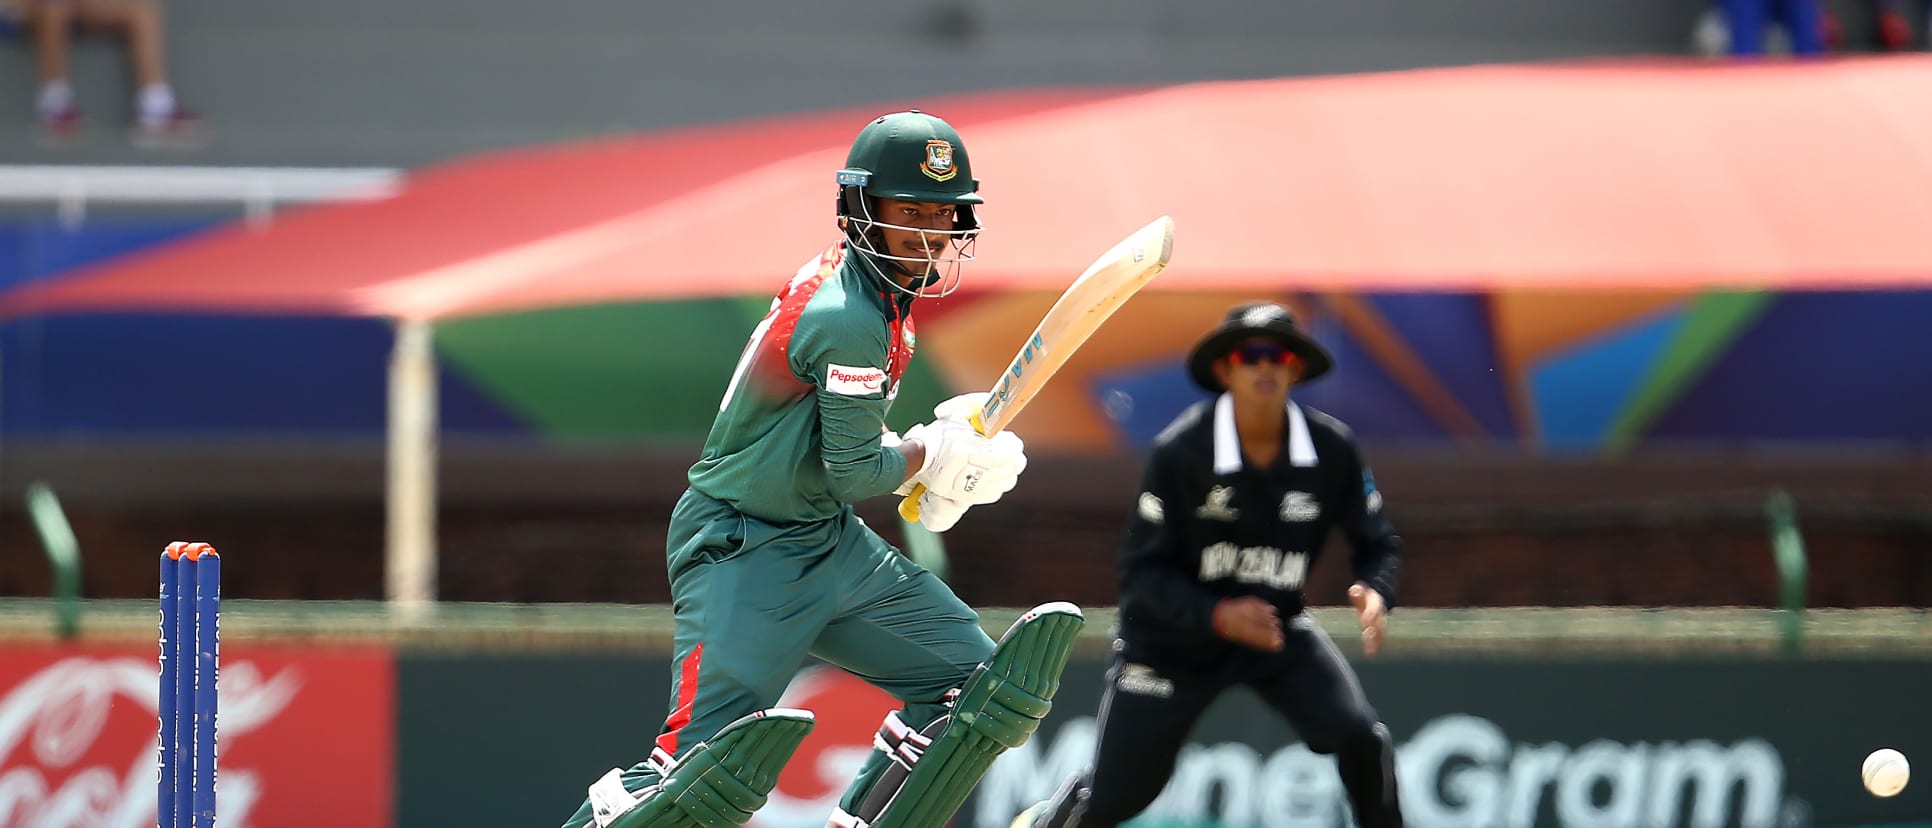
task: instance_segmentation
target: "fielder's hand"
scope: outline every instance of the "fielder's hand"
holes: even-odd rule
[[[1378,591],[1362,582],[1357,582],[1348,589],[1348,598],[1358,615],[1358,620],[1363,629],[1362,636],[1364,655],[1371,657],[1376,655],[1385,639],[1387,615],[1385,600]]]
[[[1284,635],[1277,611],[1272,603],[1254,596],[1224,599],[1216,605],[1213,615],[1213,625],[1216,632],[1224,638],[1239,645],[1253,649],[1272,652],[1282,650],[1284,646]]]
[[[904,436],[906,441],[919,440],[925,447],[924,463],[912,479],[937,496],[971,506],[995,502],[1017,484],[1017,478],[1026,466],[1023,441],[1011,432],[1003,431],[989,437],[982,436],[962,419],[940,419],[908,429]]]

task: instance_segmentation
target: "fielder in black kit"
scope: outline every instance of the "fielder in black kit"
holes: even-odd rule
[[[1101,705],[1094,766],[1015,819],[1013,828],[1112,828],[1145,810],[1165,786],[1190,730],[1207,706],[1228,688],[1245,684],[1288,720],[1312,751],[1334,756],[1357,823],[1364,828],[1401,827],[1391,736],[1364,695],[1352,667],[1306,612],[1301,584],[1333,527],[1340,527],[1352,545],[1355,582],[1347,592],[1362,624],[1364,653],[1373,656],[1383,641],[1400,565],[1400,541],[1383,515],[1381,497],[1348,429],[1334,418],[1289,401],[1289,388],[1327,373],[1333,358],[1279,304],[1239,304],[1190,353],[1192,379],[1218,398],[1193,405],[1157,438],[1118,558],[1121,590],[1115,661]]]

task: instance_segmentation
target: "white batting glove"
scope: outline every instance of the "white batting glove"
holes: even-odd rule
[[[1017,435],[1003,431],[989,438],[980,435],[970,426],[960,420],[942,419],[915,426],[906,432],[905,440],[921,440],[925,447],[924,464],[913,478],[941,497],[955,500],[970,506],[995,502],[1017,484],[1017,478],[1026,466],[1023,443]]]
[[[977,392],[953,396],[935,406],[933,412],[935,420],[952,419],[970,423],[970,418],[973,413],[981,410],[990,396],[989,392]]]
[[[941,402],[934,407],[934,420],[952,420],[969,424],[972,413],[980,409],[990,394],[986,392],[977,392],[968,394],[957,395]],[[893,494],[900,496],[908,496],[916,486],[923,485],[923,481],[916,474],[902,484]],[[904,440],[898,433],[887,430],[884,444],[885,448],[895,448]]]
[[[936,495],[929,489],[920,498],[920,512],[919,523],[932,532],[943,533],[953,527],[971,506],[952,499]]]

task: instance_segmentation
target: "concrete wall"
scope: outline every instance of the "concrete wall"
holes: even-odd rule
[[[1810,559],[1810,606],[1932,606],[1931,458],[1901,453],[1878,455],[1735,452],[1565,461],[1472,453],[1427,457],[1367,448],[1391,517],[1409,545],[1400,597],[1407,606],[1562,605],[1778,605],[1778,580],[1764,508],[1768,492],[1783,487],[1794,496]],[[0,596],[50,594],[50,573],[31,525],[18,510],[25,481],[45,480],[59,493],[84,552],[84,592],[88,597],[137,598],[153,594],[153,555],[170,539],[205,539],[252,562],[225,572],[224,594],[250,598],[375,599],[383,596],[382,456],[379,447],[12,445],[0,453],[0,547],[22,552],[0,557]],[[663,562],[666,525],[695,451],[559,450],[449,445],[440,457],[439,592],[446,600],[668,602]],[[1059,458],[1035,457],[1020,488],[946,535],[955,590],[976,606],[1030,606],[1043,591],[1087,605],[1109,605],[1117,598],[1113,556],[1140,474],[1138,458]],[[1307,589],[1319,604],[1339,603],[1348,581],[1347,548],[1335,537]],[[892,498],[875,498],[858,506],[861,515],[893,543],[901,540]]]
[[[175,80],[185,100],[208,115],[217,139],[201,151],[135,152],[120,131],[129,110],[125,69],[116,43],[90,40],[81,49],[75,79],[85,111],[102,127],[87,145],[55,151],[36,147],[29,125],[34,82],[29,49],[17,39],[0,45],[0,124],[0,163],[120,163],[412,165],[458,153],[609,132],[993,88],[1049,84],[1136,84],[1618,54],[1685,52],[1698,4],[1692,0],[1470,0],[1426,4],[1408,0],[1054,0],[819,0],[810,3],[761,0],[556,0],[549,2],[386,0],[253,0],[247,3],[176,0],[168,8]]]

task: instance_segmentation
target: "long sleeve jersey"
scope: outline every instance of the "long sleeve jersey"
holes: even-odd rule
[[[756,326],[732,376],[700,458],[687,475],[693,489],[770,523],[809,522],[834,517],[848,504],[895,490],[908,472],[903,454],[881,446],[885,417],[914,349],[914,328],[910,315],[911,297],[886,286],[871,265],[839,243],[803,266],[776,296],[767,315]]]
[[[1382,497],[1346,426],[1321,412],[1289,403],[1282,450],[1274,464],[1260,469],[1245,462],[1235,430],[1231,399],[1199,403],[1181,414],[1156,440],[1118,557],[1121,592],[1119,633],[1131,659],[1154,663],[1206,663],[1234,646],[1212,631],[1214,606],[1224,598],[1255,594],[1273,603],[1284,620],[1304,609],[1303,582],[1333,528],[1340,527],[1350,544],[1355,578],[1372,586],[1393,606],[1400,563],[1400,540],[1382,511]]]

